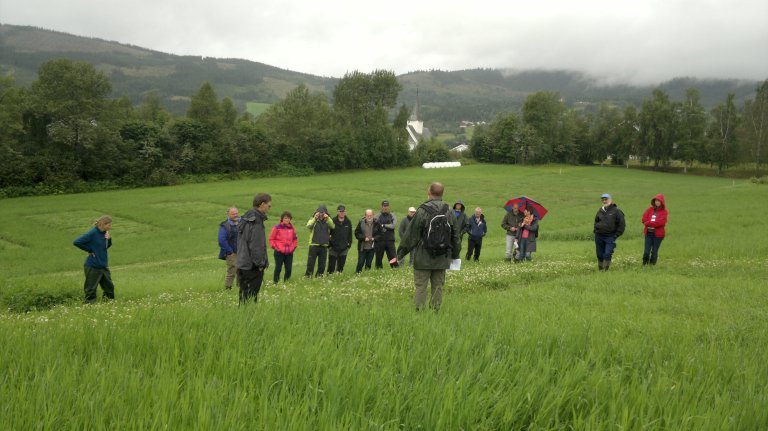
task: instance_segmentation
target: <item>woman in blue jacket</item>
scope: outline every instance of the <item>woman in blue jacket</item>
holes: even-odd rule
[[[97,285],[102,287],[104,299],[114,299],[114,285],[111,279],[111,274],[108,265],[108,256],[107,249],[113,245],[109,231],[111,229],[112,221],[111,217],[103,215],[96,222],[93,228],[75,240],[72,244],[88,253],[84,264],[85,278],[84,289],[86,303],[94,303],[97,298]]]

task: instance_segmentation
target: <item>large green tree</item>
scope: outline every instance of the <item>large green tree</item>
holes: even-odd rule
[[[694,88],[690,88],[686,90],[686,95],[685,99],[676,111],[678,137],[675,153],[675,158],[684,162],[684,170],[687,171],[688,166],[695,160],[700,159],[703,153],[705,144],[705,135],[707,123],[707,114],[700,102],[700,94],[698,90]]]
[[[644,155],[654,161],[654,166],[658,166],[663,163],[665,164],[670,160],[673,150],[673,146],[675,142],[675,132],[674,109],[673,104],[666,93],[660,89],[653,90],[652,100],[644,101],[640,115],[640,137],[641,149]]]
[[[726,98],[725,102],[721,103],[711,111],[712,120],[710,133],[712,160],[717,166],[719,175],[723,172],[729,164],[735,160],[737,150],[736,143],[736,129],[740,121],[734,102],[734,94],[730,92]]]
[[[756,89],[755,98],[745,102],[743,119],[745,124],[745,135],[750,143],[749,149],[755,163],[756,175],[760,175],[761,170],[761,166],[763,162],[765,145],[768,140],[768,78]]]

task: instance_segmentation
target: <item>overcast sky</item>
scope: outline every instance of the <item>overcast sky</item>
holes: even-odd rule
[[[316,75],[340,77],[347,71],[393,70],[397,74],[430,69],[453,70],[474,68],[565,69],[584,71],[613,82],[656,83],[676,77],[768,79],[768,0],[572,0],[440,1],[399,0],[381,1],[349,0],[307,1],[285,0],[98,0],[0,0],[0,23],[27,25],[130,44],[174,54],[240,58]]]

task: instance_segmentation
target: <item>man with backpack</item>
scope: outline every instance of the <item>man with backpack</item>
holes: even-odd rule
[[[450,265],[452,259],[459,259],[461,248],[461,232],[455,214],[447,204],[442,201],[444,186],[438,182],[433,182],[427,190],[429,200],[419,207],[409,225],[397,251],[396,261],[400,262],[408,253],[413,253],[413,260],[415,288],[414,302],[418,311],[423,309],[426,302],[426,290],[427,284],[431,283],[431,291],[430,306],[434,311],[438,311],[442,302],[442,290],[445,280],[445,274]]]
[[[226,261],[227,271],[225,278],[225,289],[231,289],[235,278],[237,267],[237,243],[239,215],[237,207],[231,207],[228,211],[228,218],[220,223],[218,235],[218,242],[220,249],[218,258]]]

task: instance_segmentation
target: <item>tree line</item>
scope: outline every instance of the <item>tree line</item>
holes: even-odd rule
[[[402,87],[392,71],[349,72],[335,85],[330,102],[323,92],[313,92],[301,84],[261,115],[240,114],[229,97],[219,98],[212,85],[206,81],[190,98],[186,115],[176,117],[165,110],[157,93],[149,92],[137,107],[126,97],[111,99],[111,79],[88,63],[61,59],[43,63],[30,87],[18,87],[10,76],[0,78],[0,196],[48,194],[108,188],[174,184],[187,176],[234,175],[245,171],[257,175],[310,173],[365,168],[382,169],[450,159],[447,147],[436,140],[420,143],[413,152],[408,150],[406,126],[410,113],[406,105],[396,106]],[[735,107],[732,94],[709,112],[702,107],[697,89],[688,89],[685,100],[673,101],[660,89],[639,107],[620,108],[604,103],[590,112],[567,106],[556,92],[536,92],[527,97],[520,112],[501,114],[492,123],[477,128],[471,141],[471,157],[482,162],[523,164],[558,163],[589,164],[609,160],[619,165],[635,158],[662,167],[674,160],[712,164],[721,171],[737,161],[750,161],[761,170],[768,125],[768,79],[742,107]]]
[[[589,164],[608,161],[615,164],[628,164],[631,158],[655,167],[668,166],[674,161],[682,162],[685,169],[695,162],[715,167],[719,173],[736,163],[754,163],[756,175],[760,175],[765,159],[765,148],[768,135],[768,79],[756,88],[754,96],[739,107],[735,106],[733,93],[728,94],[722,102],[708,112],[701,104],[698,89],[692,88],[687,89],[684,100],[674,101],[661,89],[654,90],[651,98],[644,101],[640,107],[628,106],[622,109],[604,102],[593,112],[584,112],[576,108],[567,108],[557,92],[540,92],[529,95],[526,99],[520,113],[501,114],[491,123],[476,129],[471,141],[471,154],[474,159],[484,162],[519,164],[564,163]]]
[[[12,78],[0,77],[0,189],[5,196],[68,192],[94,188],[173,184],[186,175],[253,173],[334,171],[352,168],[385,168],[410,165],[413,161],[407,143],[406,121],[410,114],[405,105],[396,110],[396,100],[401,88],[393,72],[380,70],[371,73],[351,72],[339,81],[333,92],[333,105],[321,92],[313,93],[304,85],[298,86],[256,119],[247,113],[240,115],[229,97],[219,98],[211,84],[206,82],[191,96],[186,116],[173,116],[164,109],[157,95],[150,92],[137,107],[126,98],[110,99],[111,85],[109,78],[88,63],[59,59],[44,63],[39,69],[37,79],[27,88],[16,87]]]

